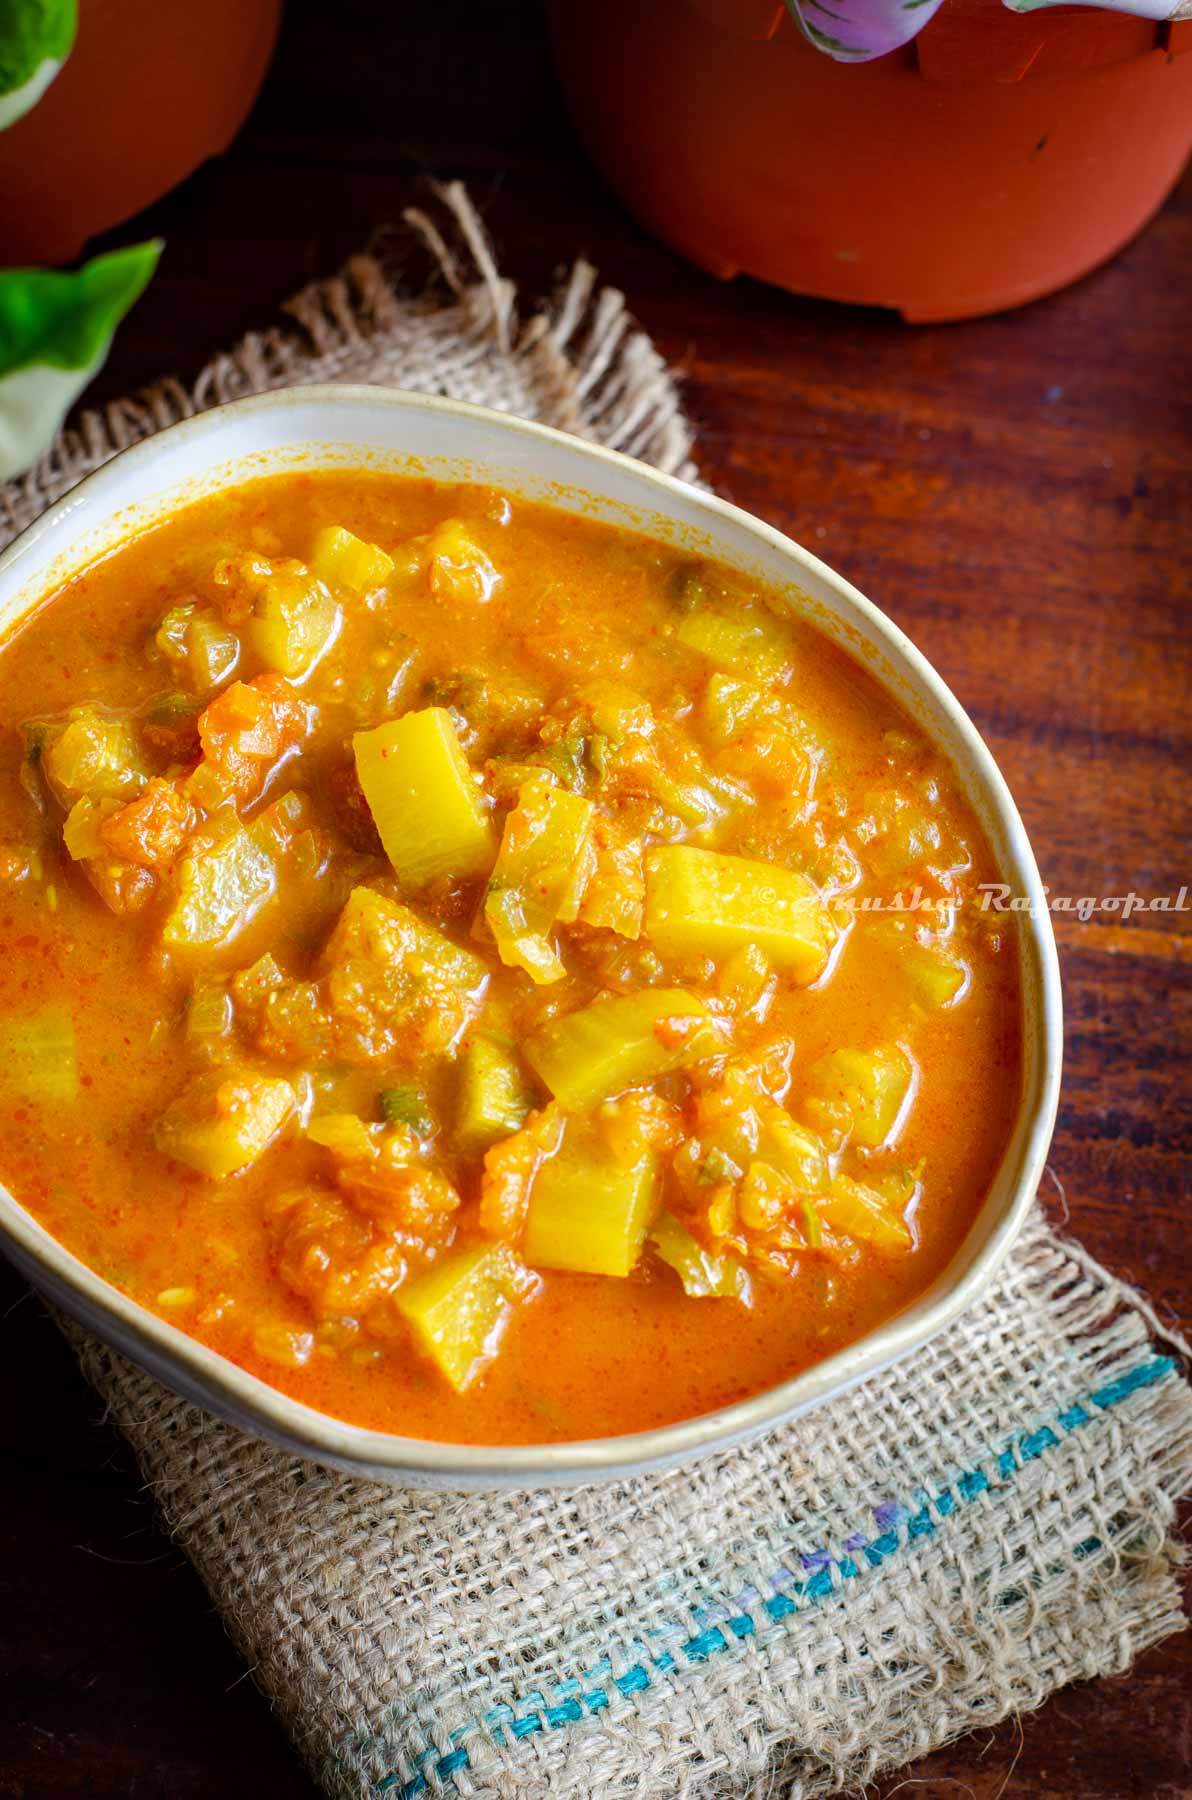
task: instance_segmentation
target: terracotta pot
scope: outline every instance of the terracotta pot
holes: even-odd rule
[[[0,135],[0,265],[57,264],[75,260],[87,239],[139,211],[231,141],[257,95],[276,37],[282,0],[81,0],[78,39],[65,66],[33,110]]]
[[[1165,25],[1127,15],[1067,7],[1018,16],[994,0],[949,0],[910,46],[865,65],[840,65],[810,46],[779,0],[605,0],[600,7],[550,0],[556,58],[578,127],[598,164],[643,222],[695,262],[724,278],[743,272],[813,296],[895,308],[912,322],[957,319],[1019,305],[1073,281],[1119,250],[1158,209],[1192,148],[1192,21]]]

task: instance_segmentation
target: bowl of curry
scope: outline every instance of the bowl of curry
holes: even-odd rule
[[[925,1342],[984,1287],[1026,1214],[1051,1136],[1059,1068],[1060,996],[1048,913],[1023,827],[987,748],[938,677],[890,622],[825,565],[741,510],[611,452],[461,403],[331,386],[250,399],[181,424],[95,473],[0,557],[0,1231],[6,1251],[49,1296],[170,1384],[235,1423],[315,1459],[392,1480],[461,1486],[584,1480],[677,1461],[739,1440],[826,1398]]]

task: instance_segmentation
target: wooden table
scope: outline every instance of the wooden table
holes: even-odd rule
[[[529,0],[441,0],[394,9],[381,0],[291,1],[274,72],[238,144],[124,233],[160,231],[169,242],[160,275],[120,338],[93,394],[112,398],[167,370],[193,376],[209,351],[272,319],[278,303],[310,277],[330,270],[419,194],[425,173],[465,176],[488,219],[503,267],[533,298],[575,253],[590,254],[681,372],[708,480],[830,559],[914,636],[976,719],[1008,776],[1054,894],[1173,893],[1192,877],[1187,838],[1188,519],[1192,182],[1118,261],[1061,295],[1005,317],[931,330],[703,276],[643,234],[583,160],[554,87],[541,19]],[[195,1575],[160,1534],[127,1456],[38,1305],[6,1269],[0,1272],[0,1364],[8,1376],[0,1430],[0,1796],[299,1799],[313,1791],[224,1637]],[[1113,1269],[1144,1285],[1165,1317],[1192,1316],[1187,1204],[1189,951],[1186,916],[1061,923],[1069,1060],[1052,1165],[1079,1237]],[[919,1793],[993,1799],[1172,1800],[1192,1794],[1192,1637],[1146,1654],[1129,1677],[1060,1693],[1035,1716],[964,1741],[914,1768]]]

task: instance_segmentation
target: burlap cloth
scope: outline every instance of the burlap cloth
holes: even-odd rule
[[[465,1496],[396,1491],[318,1469],[239,1435],[75,1330],[82,1366],[133,1447],[168,1528],[194,1561],[233,1636],[321,1784],[334,1796],[683,1796],[828,1795],[1041,1701],[1063,1683],[1125,1669],[1140,1650],[1182,1627],[1174,1505],[1192,1486],[1192,1398],[1151,1309],[1078,1248],[1059,1241],[1038,1211],[986,1300],[912,1360],[751,1447],[669,1474],[564,1494]],[[511,288],[499,277],[463,195],[447,190],[441,218],[459,253],[428,218],[411,221],[435,250],[449,287],[435,298],[403,299],[369,257],[288,306],[297,328],[254,336],[210,364],[192,393],[171,382],[82,420],[29,476],[0,494],[0,538],[24,524],[116,448],[223,399],[300,380],[369,380],[459,396],[546,420],[686,472],[690,434],[667,371],[613,294],[580,265],[552,307],[519,328]]]

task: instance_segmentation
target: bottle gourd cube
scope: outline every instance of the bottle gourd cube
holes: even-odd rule
[[[382,585],[394,569],[394,560],[378,546],[360,539],[344,527],[325,527],[316,533],[311,550],[310,565],[315,574],[332,588],[344,589],[356,595],[362,595]]]
[[[276,865],[251,830],[238,825],[221,840],[204,846],[194,845],[177,869],[177,899],[165,922],[162,941],[171,949],[210,948],[222,943],[237,928],[254,915],[275,890]]]
[[[561,1105],[578,1112],[628,1088],[649,1080],[717,1047],[712,1017],[702,1000],[681,989],[644,989],[635,993],[598,999],[583,1008],[546,1023],[524,1045],[526,1059]]]
[[[295,1092],[287,1081],[244,1069],[224,1068],[199,1077],[176,1099],[159,1120],[154,1135],[158,1149],[213,1179],[223,1179],[256,1161],[295,1108]]]
[[[752,1285],[748,1272],[737,1259],[726,1253],[716,1253],[706,1250],[671,1212],[663,1212],[651,1229],[650,1239],[659,1256],[679,1277],[685,1293],[690,1297],[715,1298],[732,1298],[747,1306],[752,1305]]]
[[[910,1228],[887,1198],[872,1188],[841,1174],[834,1179],[829,1194],[816,1202],[817,1213],[829,1226],[858,1241],[867,1243],[880,1250],[903,1251],[912,1247],[913,1239]]]
[[[499,1139],[520,1130],[534,1103],[514,1052],[492,1036],[478,1033],[468,1044],[460,1061],[455,1137],[460,1148],[473,1153],[486,1150]]]
[[[516,805],[506,817],[501,845],[484,904],[484,916],[504,965],[523,969],[539,985],[563,978],[565,970],[547,935],[558,920],[573,921],[595,862],[593,835],[595,809],[590,801],[556,786],[543,777],[522,784]]]
[[[291,678],[303,675],[328,647],[339,628],[340,609],[324,583],[307,569],[286,570],[271,575],[254,598],[252,613],[245,627],[246,641],[265,666]]]
[[[396,1306],[410,1326],[418,1347],[431,1359],[457,1392],[464,1392],[498,1354],[500,1339],[515,1302],[533,1292],[534,1279],[506,1244],[495,1244],[453,1254],[398,1290]]]
[[[814,885],[798,872],[762,862],[685,845],[657,847],[647,858],[646,934],[663,954],[726,956],[752,943],[761,949],[776,967],[787,971],[802,985],[815,981],[825,968],[836,931]]]
[[[488,872],[494,857],[492,830],[448,710],[432,706],[355,735],[353,742],[359,780],[387,856],[406,885],[417,887],[439,877],[463,879]]]
[[[908,1057],[897,1046],[866,1052],[848,1048],[834,1051],[819,1060],[808,1072],[809,1111],[851,1138],[853,1143],[871,1149],[881,1146],[894,1134],[911,1088],[914,1069]]]
[[[687,613],[676,632],[679,641],[720,667],[739,671],[769,681],[780,677],[789,665],[792,646],[788,631],[768,610],[757,607],[704,603]]]
[[[635,1267],[656,1208],[659,1166],[651,1155],[630,1164],[617,1159],[584,1122],[571,1120],[565,1130],[563,1144],[555,1156],[543,1162],[534,1177],[522,1248],[531,1267],[624,1277]]]

